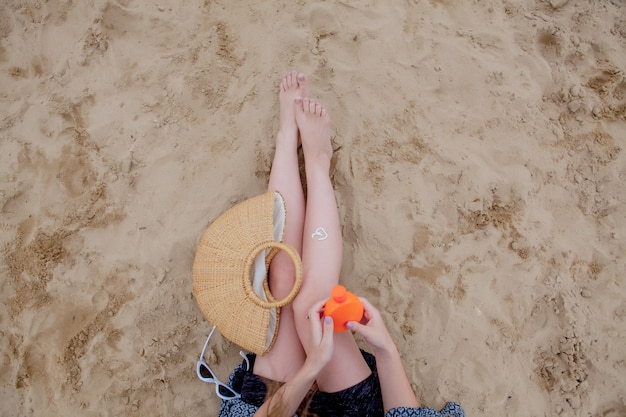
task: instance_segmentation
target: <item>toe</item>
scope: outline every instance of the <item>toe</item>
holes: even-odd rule
[[[302,97],[296,97],[294,100],[294,106],[297,113],[301,113],[303,110],[303,101]]]
[[[312,114],[316,115],[317,103],[318,102],[312,101],[310,106],[310,110]]]
[[[292,88],[297,88],[297,74],[295,71],[291,71],[289,74],[289,87]]]
[[[309,85],[309,81],[307,77],[303,73],[299,73],[297,76],[298,85],[300,89],[302,92],[303,96],[308,96],[310,93]]]
[[[317,116],[321,116],[323,107],[322,105],[316,102],[315,113]]]

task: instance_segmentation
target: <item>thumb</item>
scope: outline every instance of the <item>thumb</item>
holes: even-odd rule
[[[329,343],[329,339],[330,340],[332,341],[334,332],[334,326],[332,317],[328,316],[327,315],[324,319],[323,332],[321,342],[321,344]]]
[[[351,321],[347,323],[347,328],[360,334],[367,339],[367,337],[370,333],[370,329],[369,327],[362,324],[354,321]]]

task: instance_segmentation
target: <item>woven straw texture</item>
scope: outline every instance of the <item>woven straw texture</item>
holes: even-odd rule
[[[298,253],[290,246],[274,240],[273,226],[274,192],[268,192],[238,204],[228,210],[220,216],[207,228],[200,241],[193,266],[194,292],[198,305],[208,321],[215,325],[222,335],[234,343],[261,356],[272,348],[278,329],[278,320],[281,307],[293,301],[300,288],[302,280],[302,265]],[[292,291],[284,300],[277,300],[271,295],[266,280],[264,287],[268,301],[263,300],[254,293],[250,279],[250,272],[256,256],[262,251],[269,248],[284,250],[290,256],[296,268],[296,280]],[[276,312],[277,320],[273,333],[268,335],[272,309]],[[273,249],[270,256],[276,253]]]

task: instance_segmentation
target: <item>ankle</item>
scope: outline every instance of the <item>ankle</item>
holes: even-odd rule
[[[329,178],[330,168],[330,160],[318,159],[314,161],[308,160],[308,162],[305,157],[305,170],[307,181],[315,179],[325,179]]]
[[[287,129],[281,128],[277,133],[276,140],[275,145],[276,143],[276,149],[280,149],[297,150],[298,146],[297,132],[296,128],[295,132]]]
[[[289,135],[290,136],[295,134],[297,135],[298,130],[297,125],[293,124],[295,125],[291,126],[280,125],[277,134]]]

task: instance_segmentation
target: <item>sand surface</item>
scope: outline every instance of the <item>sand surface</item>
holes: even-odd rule
[[[293,68],[310,75],[314,96],[326,104],[332,114],[335,155],[333,177],[346,240],[342,283],[380,306],[399,347],[420,401],[438,408],[451,399],[463,404],[469,416],[625,416],[626,408],[626,4],[622,1],[422,1],[414,0],[261,1],[5,0],[0,11],[0,242],[2,246],[0,293],[0,416],[162,416],[215,415],[219,404],[213,388],[195,378],[195,362],[210,327],[192,297],[191,267],[197,243],[206,226],[230,205],[265,191],[278,121],[278,79]],[[237,348],[217,335],[207,357],[224,380],[239,359]]]

